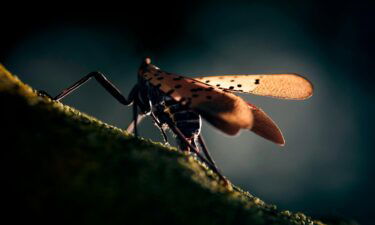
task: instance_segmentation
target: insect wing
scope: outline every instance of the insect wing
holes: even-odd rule
[[[249,93],[257,95],[273,97],[277,98],[286,99],[302,100],[308,98],[312,95],[313,91],[313,87],[310,81],[299,75],[295,74],[275,74],[271,75],[231,75],[215,76],[199,77],[193,78],[207,84],[223,89],[234,92],[238,92]]]
[[[140,75],[152,85],[167,95],[171,96],[174,100],[189,107],[201,115],[205,119],[220,130],[229,135],[235,135],[242,129],[251,129],[253,122],[253,116],[252,111],[243,99],[230,93],[193,79],[170,73],[165,72],[158,69],[152,65],[148,65],[147,69],[143,71],[140,71]]]
[[[281,131],[276,124],[264,111],[249,103],[248,104],[249,106],[253,112],[254,119],[253,126],[250,130],[262,137],[273,142],[282,146],[285,145],[285,141]]]

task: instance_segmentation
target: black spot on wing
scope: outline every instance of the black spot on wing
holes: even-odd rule
[[[238,84],[237,87],[242,87],[242,85],[240,84]]]
[[[259,78],[258,80],[257,78],[255,81],[255,84],[259,84],[260,82]]]

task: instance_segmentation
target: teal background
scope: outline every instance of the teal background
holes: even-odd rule
[[[236,137],[227,137],[204,122],[202,131],[209,148],[222,171],[235,183],[262,199],[283,209],[302,211],[314,216],[352,218],[364,224],[370,223],[370,216],[373,211],[374,189],[374,134],[373,130],[374,120],[373,86],[374,16],[373,9],[369,2],[350,1],[338,4],[313,1],[272,1],[234,2],[201,1],[185,3],[165,4],[153,3],[106,11],[73,11],[58,12],[46,11],[27,14],[23,20],[13,20],[4,16],[4,30],[8,30],[8,35],[1,35],[0,62],[30,85],[54,95],[91,71],[100,70],[127,95],[136,81],[137,69],[143,56],[150,56],[154,64],[164,70],[188,76],[226,74],[299,73],[311,80],[315,88],[314,96],[306,101],[289,101],[246,95],[241,96],[266,111],[281,128],[286,139],[286,146],[281,148],[246,130]],[[96,83],[92,81],[67,98],[64,102],[113,125],[125,128],[131,120],[131,110],[119,104]],[[140,135],[156,141],[162,140],[157,128],[153,126],[149,119],[140,125]]]

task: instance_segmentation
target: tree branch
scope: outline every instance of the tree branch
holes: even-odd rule
[[[135,138],[119,128],[113,127],[63,104],[38,95],[35,91],[0,66],[0,98],[1,150],[4,161],[2,170],[3,186],[7,197],[4,203],[7,207],[6,214],[16,223],[63,224],[228,224],[323,224],[300,213],[291,213],[287,211],[280,211],[248,193],[219,184],[217,176],[195,159],[176,150],[148,140]]]

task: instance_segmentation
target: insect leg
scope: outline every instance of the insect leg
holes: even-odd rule
[[[134,124],[134,133],[135,137],[138,137],[138,132],[137,128],[138,122],[137,124],[138,120],[138,108],[137,104],[133,104],[133,121],[137,121]]]
[[[162,126],[162,125],[153,113],[151,111],[151,116],[156,125],[159,129],[161,132],[165,143],[168,144],[169,144],[168,141],[167,135],[166,134]]]
[[[198,137],[198,141],[200,145],[202,148],[202,150],[208,161],[210,161],[212,165],[216,167],[217,168],[216,164],[207,148],[204,140],[201,134],[199,134]]]
[[[196,137],[193,137],[193,138],[186,140],[189,141],[196,150],[198,152],[200,152],[200,149],[198,144],[197,146]]]
[[[71,86],[65,89],[59,94],[55,97],[52,99],[57,101],[62,99],[77,89],[93,77],[98,81],[101,86],[105,88],[112,96],[118,100],[121,104],[128,105],[132,104],[134,97],[135,94],[138,88],[137,86],[134,87],[130,93],[127,100],[125,97],[124,97],[117,87],[112,84],[102,73],[98,72],[92,72],[82,78]],[[41,91],[41,93],[45,93],[46,92]]]
[[[128,133],[132,133],[134,132],[135,124],[139,125],[138,124],[146,117],[144,114],[138,114],[138,118],[137,121],[135,121],[133,120],[129,125],[126,130],[127,130]]]
[[[198,157],[201,160],[208,165],[208,167],[214,171],[227,185],[228,183],[227,179],[223,176],[217,167],[213,165],[201,155],[198,151],[187,139],[180,130],[179,128],[172,124],[169,124],[169,126],[176,135],[190,147],[190,148]]]

